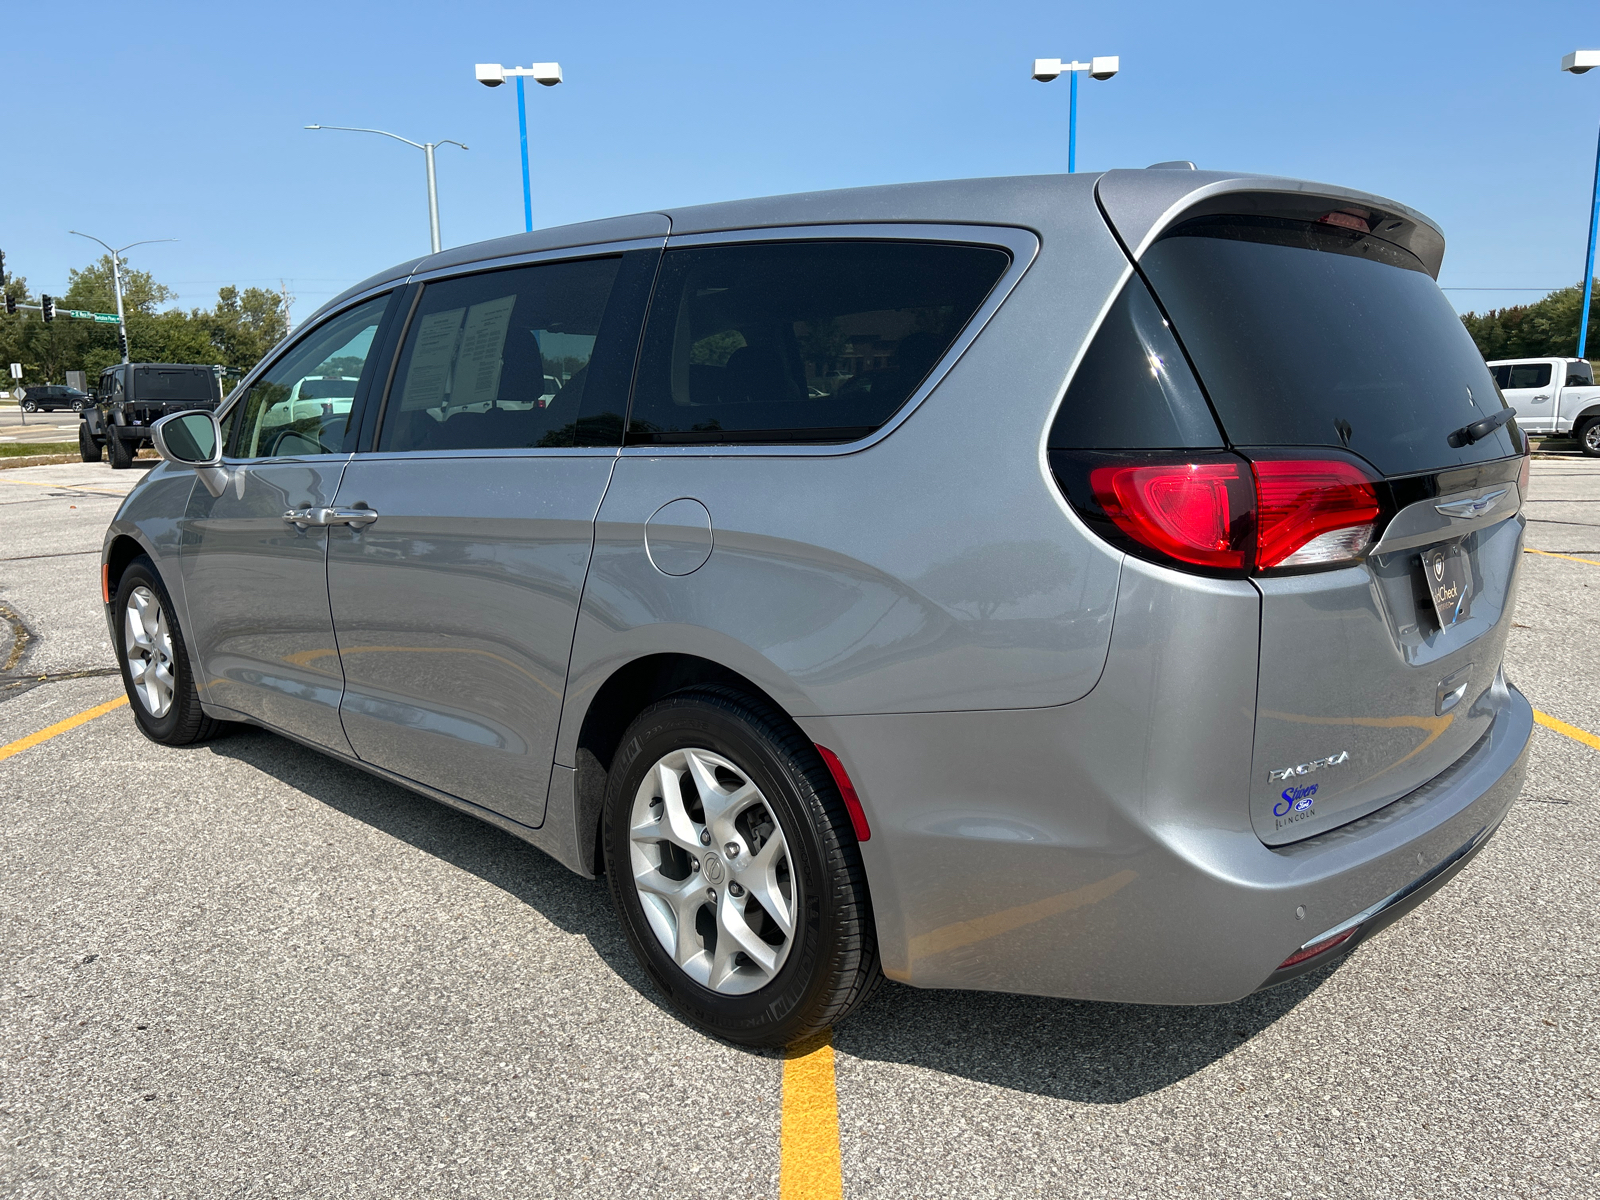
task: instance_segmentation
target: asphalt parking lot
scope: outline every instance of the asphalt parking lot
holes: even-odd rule
[[[729,1196],[837,1196],[819,1149],[784,1128],[785,1093],[804,1082],[794,1063],[711,1041],[681,1023],[649,992],[614,923],[603,882],[583,881],[508,835],[258,730],[177,752],[144,741],[124,706],[0,758],[0,1193],[18,1196]],[[1573,732],[1537,727],[1529,782],[1498,836],[1453,885],[1337,966],[1227,1007],[1175,1010],[886,987],[833,1038],[843,1196],[1585,1197],[1600,1194],[1600,751],[1574,734],[1600,732],[1600,460],[1535,460],[1524,571],[1507,669],[1538,710]],[[138,474],[79,464],[0,471],[0,748],[121,696],[98,600],[98,552],[104,527]]]

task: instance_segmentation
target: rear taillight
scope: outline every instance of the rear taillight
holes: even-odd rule
[[[1142,545],[1181,562],[1225,570],[1247,570],[1249,566],[1252,496],[1247,465],[1237,460],[1139,465],[1096,466],[1089,474],[1094,499],[1119,529]]]
[[[1252,463],[1256,486],[1257,520],[1256,569],[1329,565],[1358,558],[1370,544],[1380,509],[1375,485],[1354,465],[1340,460],[1267,460]]]
[[[1383,509],[1377,484],[1356,463],[1340,458],[1263,458],[1251,462],[1227,452],[1176,454],[1168,452],[1085,453],[1056,450],[1051,459],[1057,478],[1078,510],[1113,541],[1147,557],[1230,575],[1334,566],[1358,560],[1373,543]]]

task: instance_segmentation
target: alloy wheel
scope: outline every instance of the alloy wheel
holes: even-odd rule
[[[166,616],[159,600],[149,588],[138,585],[129,594],[125,609],[125,647],[130,677],[136,694],[149,714],[156,719],[165,716],[174,699],[174,650]]]
[[[748,994],[768,984],[783,966],[793,943],[800,896],[784,833],[760,789],[731,761],[706,749],[682,748],[663,755],[645,775],[632,804],[629,833],[632,874],[644,914],[660,944],[689,979],[715,992],[730,995]]]
[[[1591,455],[1600,454],[1600,421],[1591,421],[1584,430],[1582,436],[1582,445]]]

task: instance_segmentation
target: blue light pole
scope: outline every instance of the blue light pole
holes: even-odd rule
[[[500,87],[508,76],[516,78],[524,205],[525,231],[532,232],[531,180],[529,163],[524,78],[531,77],[543,86],[555,86],[563,81],[562,70],[559,63],[534,63],[528,68],[506,68],[499,64],[475,64],[475,78],[487,87]]]
[[[1050,82],[1066,72],[1070,77],[1068,152],[1068,173],[1074,173],[1076,168],[1076,129],[1078,94],[1078,73],[1087,71],[1093,79],[1106,80],[1118,73],[1120,61],[1118,56],[1093,57],[1087,64],[1074,60],[1064,63],[1059,59],[1034,59],[1030,77],[1039,82]]]
[[[1577,357],[1586,358],[1586,342],[1592,299],[1597,232],[1600,228],[1600,141],[1597,141],[1596,166],[1591,202],[1591,220],[1588,233],[1581,314],[1577,346]],[[1575,74],[1582,74],[1600,65],[1600,50],[1579,51],[1567,54],[1562,61],[1562,70]]]

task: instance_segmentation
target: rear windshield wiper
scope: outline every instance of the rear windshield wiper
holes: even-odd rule
[[[1510,421],[1515,415],[1515,409],[1507,407],[1484,418],[1469,424],[1451,433],[1446,441],[1453,448],[1461,448],[1481,440]]]

